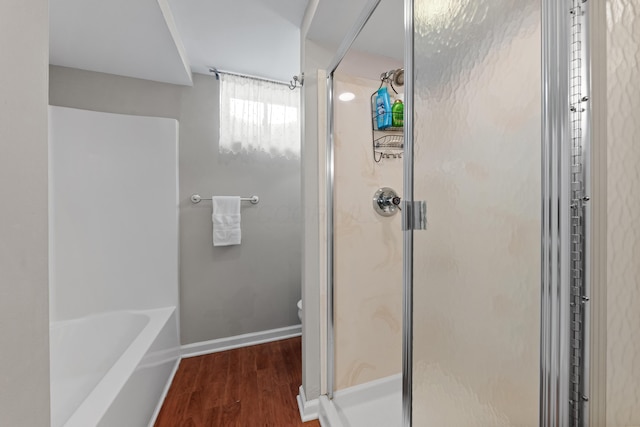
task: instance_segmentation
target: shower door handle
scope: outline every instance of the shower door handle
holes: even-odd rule
[[[427,208],[426,201],[404,201],[403,203],[402,230],[427,230]]]

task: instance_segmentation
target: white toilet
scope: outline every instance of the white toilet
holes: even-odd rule
[[[301,322],[302,322],[302,312],[303,308],[302,304],[302,300],[299,300],[297,303],[298,312],[298,316]]]

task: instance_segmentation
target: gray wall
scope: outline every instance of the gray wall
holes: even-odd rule
[[[183,90],[182,86],[80,70],[66,67],[50,66],[49,71],[49,103],[53,105],[113,113],[171,118],[179,119],[180,115],[181,95]]]
[[[180,192],[180,308],[181,342],[187,344],[299,324],[295,305],[300,296],[301,257],[300,252],[300,159],[272,158],[265,154],[226,155],[218,152],[219,91],[217,81],[211,76],[194,75],[194,87],[185,87],[53,66],[50,70],[50,104],[99,111],[175,118],[179,120]],[[243,243],[239,246],[216,248],[212,247],[211,203],[207,200],[193,206],[189,199],[194,192],[208,198],[212,195],[259,195],[261,200],[257,206],[243,201],[242,214]]]
[[[265,154],[230,155],[218,153],[218,110],[219,100],[218,83],[213,77],[194,75],[194,87],[184,89],[180,127],[181,261],[182,341],[188,343],[299,324],[296,305],[300,296],[301,264],[300,243],[300,159],[272,158]],[[207,200],[195,206],[189,200],[191,193],[198,193],[205,197],[212,195],[258,195],[261,201],[258,205],[242,202],[242,245],[218,248],[212,247],[211,204]]]
[[[0,3],[0,105],[0,198],[2,205],[0,212],[0,371],[0,425],[34,427],[49,426],[48,278],[47,181],[47,116],[48,0],[8,0]]]

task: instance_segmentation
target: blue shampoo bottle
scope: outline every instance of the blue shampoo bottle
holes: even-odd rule
[[[378,129],[386,129],[392,125],[391,105],[389,93],[386,87],[381,87],[378,91],[376,99],[376,111],[377,125]]]

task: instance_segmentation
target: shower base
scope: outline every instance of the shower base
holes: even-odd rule
[[[400,427],[402,422],[402,377],[400,373],[389,377],[335,392],[333,400],[329,400],[325,395],[320,397],[320,424],[324,427]]]

